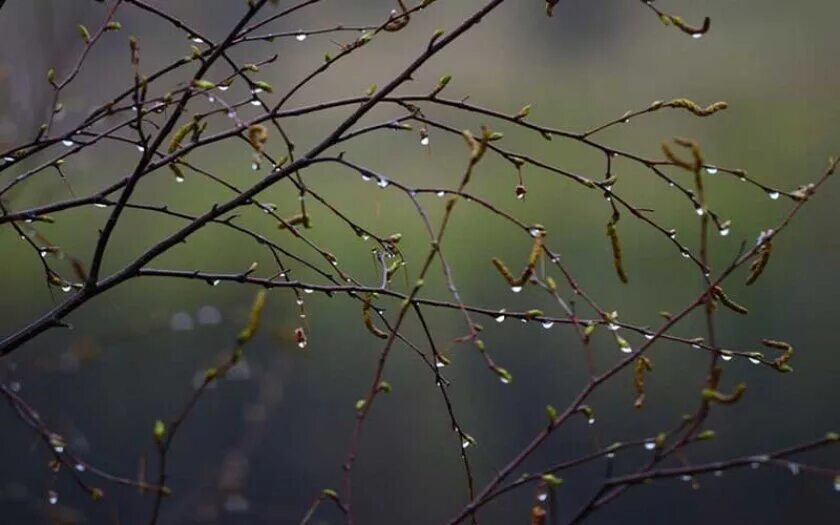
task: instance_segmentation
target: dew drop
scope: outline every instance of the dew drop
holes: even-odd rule
[[[70,147],[74,146],[75,143],[72,140],[66,139],[62,141],[62,144],[66,147]]]
[[[653,340],[655,336],[651,333],[645,333],[644,335],[645,339],[649,340]]]
[[[705,214],[705,210],[701,207],[697,207],[696,209],[695,207],[695,212],[698,216],[702,216]]]
[[[769,192],[768,195],[771,200],[778,200],[780,196],[780,193],[775,191],[771,191],[773,192]]]
[[[628,345],[621,345],[620,348],[621,352],[628,354],[632,353],[633,351],[632,347]]]
[[[251,94],[253,95],[257,95],[263,92],[264,91],[260,88],[255,88],[251,90]]]
[[[221,281],[219,280],[221,279],[216,279],[212,281],[211,281],[210,285],[214,287],[219,285]]]
[[[226,91],[230,88],[228,87],[230,86],[222,84],[224,85],[219,85],[218,88],[221,91]]]
[[[835,491],[840,491],[840,476],[836,476],[834,479],[834,481],[833,486]]]
[[[136,147],[138,151],[142,153],[145,152],[145,148],[143,146],[139,145],[136,146]]]
[[[706,169],[707,174],[712,175],[714,175],[718,173],[718,168],[714,166],[707,166]]]
[[[443,197],[445,194],[445,192],[443,191],[438,191],[436,194],[437,197]]]
[[[179,184],[184,182],[184,177],[180,175],[176,175],[178,176],[175,176],[175,182]]]
[[[364,171],[362,172],[361,173],[361,177],[364,182],[368,182],[370,181],[372,177],[368,174],[369,173]]]
[[[14,158],[10,156],[6,156],[5,158],[4,156],[4,161],[8,163],[9,162],[13,162],[15,160]]]
[[[510,290],[514,293],[520,293],[522,290],[522,286],[512,286]]]
[[[200,43],[198,44],[204,43],[204,40],[201,38],[197,36],[194,36],[190,38],[191,41],[195,43]]]
[[[68,283],[66,283],[61,286],[61,288],[62,292],[67,293],[68,293],[72,290],[72,286]]]
[[[656,448],[656,444],[655,442],[651,440],[652,441],[646,441],[644,445],[644,448],[647,450],[653,450]]]
[[[506,311],[503,309],[499,311],[499,316],[498,314],[495,318],[496,323],[501,323],[505,321],[506,317],[504,313]]]
[[[304,302],[302,299],[298,299],[294,302],[296,302],[296,305],[301,306],[305,303]]]
[[[304,288],[303,291],[306,294],[311,294],[315,291],[312,289],[308,288]]]
[[[49,504],[54,505],[58,502],[58,494],[54,491],[49,491],[48,494],[48,500]]]
[[[591,417],[587,419],[587,423],[590,425],[593,425],[595,422],[595,418],[593,417]]]
[[[760,364],[760,360],[756,358],[752,357],[748,358],[749,362],[756,365]]]
[[[531,237],[536,238],[543,237],[543,236],[545,232],[543,229],[539,228],[529,228],[529,233]]]
[[[377,182],[377,186],[381,188],[385,188],[390,184],[388,180],[384,178],[380,178]]]
[[[614,323],[610,322],[609,324],[608,322],[607,328],[611,331],[615,331],[619,330],[620,326]]]
[[[9,385],[11,390],[16,393],[19,392],[22,388],[22,383],[18,381],[12,381]]]
[[[462,449],[466,449],[472,445],[473,445],[473,440],[469,438],[464,438],[461,443]]]
[[[683,481],[686,482],[691,481],[692,477],[691,475],[683,475],[679,478]]]
[[[701,346],[698,344],[693,344],[690,346],[694,349],[701,349]]]
[[[722,236],[728,236],[730,232],[730,228],[722,228],[719,230],[719,234]]]
[[[615,453],[611,452],[607,454],[606,453],[606,458],[609,459],[614,459],[615,457]]]
[[[56,454],[62,454],[64,451],[65,450],[63,445],[57,445],[53,447]]]
[[[307,38],[307,34],[303,32],[299,32],[295,37],[295,38],[298,42],[302,42],[306,40]]]
[[[427,146],[430,144],[430,140],[428,136],[425,136],[421,138],[420,143],[423,146]]]
[[[682,257],[687,259],[690,258],[690,255],[688,251],[682,250],[681,249],[681,253],[680,251]]]
[[[800,472],[800,465],[797,463],[791,462],[787,465],[792,475],[797,476]]]
[[[364,241],[368,241],[370,238],[370,236],[366,234],[363,234],[359,237]]]
[[[549,495],[545,492],[540,492],[537,496],[537,500],[541,502],[545,502],[547,500],[548,496]]]
[[[723,361],[729,361],[733,359],[733,357],[732,355],[728,355],[724,354],[720,356]]]
[[[703,34],[701,33],[696,33],[692,34],[692,36],[693,39],[698,39],[702,38]]]
[[[542,323],[543,328],[545,329],[549,329],[553,327],[554,323],[553,321],[546,321]]]
[[[43,250],[42,249],[39,253],[40,257],[42,258],[46,258],[47,254],[47,251]]]
[[[75,470],[78,472],[85,472],[86,468],[83,464],[79,463],[78,462],[75,466]]]
[[[260,106],[261,104],[260,100],[256,100],[256,99],[250,102],[251,105],[256,106]]]
[[[209,95],[208,98],[208,102],[211,103],[211,104],[215,102],[215,97],[214,97],[211,95]]]
[[[253,171],[258,171],[260,167],[258,163],[257,162],[253,162],[251,165],[252,172]]]
[[[300,349],[304,349],[307,345],[307,341],[306,340],[302,340],[298,342],[297,345]]]
[[[500,377],[500,382],[504,384],[510,384],[511,382],[510,378],[506,377],[502,376],[504,377]]]

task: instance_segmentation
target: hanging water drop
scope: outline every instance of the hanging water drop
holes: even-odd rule
[[[593,425],[595,422],[595,418],[593,417],[591,417],[587,419],[587,423],[590,425]]]
[[[385,188],[390,184],[388,180],[384,178],[380,178],[377,182],[377,186],[381,188]]]
[[[299,32],[295,37],[295,38],[298,42],[302,42],[306,40],[307,36],[307,34],[303,32]]]
[[[695,208],[695,213],[699,216],[703,216],[705,212],[705,211],[702,207],[699,207]]]
[[[656,448],[656,444],[655,441],[651,440],[645,442],[644,447],[647,450],[653,450]]]
[[[140,145],[137,145],[136,147],[138,151],[142,153],[146,151],[145,150],[144,146]]]
[[[722,228],[719,230],[719,234],[722,236],[728,236],[730,232],[730,228]]]
[[[182,175],[176,175],[175,178],[175,182],[181,184],[179,183],[183,183],[185,179],[184,178]]]
[[[438,191],[436,194],[437,197],[443,197],[445,194],[445,192],[443,191]]]
[[[66,147],[70,147],[74,146],[75,143],[71,140],[67,139],[63,140],[62,139],[62,144]]]
[[[67,293],[69,293],[72,289],[72,285],[68,284],[70,283],[66,283],[61,286],[61,288],[62,292]]]
[[[542,491],[537,494],[537,500],[541,502],[545,502],[547,500],[548,496],[548,495],[546,492]]]
[[[523,290],[522,286],[513,286],[512,285],[511,290],[513,293],[519,293]]]
[[[698,39],[702,38],[703,34],[704,33],[696,33],[692,34],[692,36],[693,39]]]
[[[619,330],[620,326],[614,323],[610,322],[609,324],[608,322],[607,328],[611,331],[615,331]]]
[[[427,146],[430,144],[430,140],[428,136],[423,136],[420,141],[420,144],[423,146]]]
[[[800,470],[800,466],[798,463],[790,462],[788,465],[789,471],[790,469],[791,474],[795,476],[799,474]]]
[[[546,321],[542,322],[542,327],[545,329],[549,329],[553,327],[554,323],[553,321]]]
[[[214,279],[216,280],[212,280],[210,284],[214,287],[219,285],[221,281],[219,280],[221,279]]]
[[[54,505],[58,502],[58,494],[54,491],[50,490],[52,491],[48,491],[48,500],[49,504]]]
[[[748,359],[750,363],[757,365],[760,364],[760,360],[754,357],[749,357]]]
[[[687,259],[690,258],[690,254],[689,252],[685,250],[681,250],[680,253],[682,257]]]
[[[306,294],[311,294],[315,291],[312,289],[308,288],[304,288],[303,291]]]
[[[733,359],[733,355],[723,354],[722,353],[721,358],[724,361],[729,361]]]
[[[75,470],[78,472],[85,472],[86,468],[85,465],[81,464],[82,463],[77,463],[75,466]]]
[[[230,88],[229,87],[228,85],[221,84],[223,85],[219,85],[218,88],[221,91],[226,91]]]
[[[706,169],[707,174],[712,175],[714,175],[718,173],[718,168],[714,166],[707,166]]]
[[[780,196],[780,193],[776,191],[772,191],[768,193],[769,198],[772,200],[778,200]]]
[[[653,340],[655,336],[655,335],[651,333],[645,333],[644,335],[645,339],[649,340]]]
[[[297,306],[301,306],[305,303],[304,302],[302,299],[298,299],[295,301]]]
[[[254,106],[260,106],[261,104],[260,100],[256,99],[253,100],[249,103]]]
[[[503,309],[499,311],[499,316],[498,314],[495,318],[496,323],[500,323],[504,322],[506,318],[505,313],[505,309]]]

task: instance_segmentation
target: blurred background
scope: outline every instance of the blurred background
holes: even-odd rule
[[[679,111],[661,111],[595,136],[608,145],[658,158],[661,143],[677,135],[697,139],[709,163],[744,170],[768,185],[789,191],[819,177],[830,155],[840,154],[836,123],[840,114],[836,2],[668,0],[656,5],[693,23],[711,16],[711,33],[696,40],[662,24],[639,2],[560,1],[551,19],[537,2],[509,2],[419,72],[400,92],[426,94],[443,74],[454,75],[444,94],[509,113],[532,103],[531,121],[574,131],[585,130],[656,101],[685,96],[702,104],[726,99],[731,109],[704,120]],[[162,523],[297,523],[322,488],[338,488],[353,423],[355,403],[367,390],[382,343],[364,329],[356,300],[306,294],[304,320],[290,291],[269,292],[262,330],[247,348],[244,362],[205,395],[175,441]],[[68,318],[74,329],[48,332],[0,361],[0,381],[17,389],[73,452],[108,471],[133,478],[145,454],[154,473],[153,421],[174,417],[205,370],[227,354],[247,315],[255,289],[229,284],[211,287],[202,282],[138,278],[94,300]],[[840,249],[834,214],[840,190],[832,181],[779,239],[764,277],[748,288],[740,272],[726,289],[752,312],[746,318],[721,310],[717,328],[722,347],[759,351],[761,337],[792,342],[795,373],[783,375],[736,358],[725,365],[723,391],[743,381],[749,390],[738,406],[715,409],[708,422],[719,438],[688,449],[690,462],[758,453],[819,437],[840,427],[836,322]],[[656,326],[659,310],[679,311],[701,290],[697,273],[663,236],[626,213],[620,224],[629,284],[617,280],[604,230],[611,211],[601,195],[550,173],[524,168],[525,200],[515,198],[516,174],[509,165],[488,157],[468,189],[524,221],[545,225],[550,243],[587,293],[626,322]],[[480,487],[544,426],[546,404],[564,408],[585,382],[583,351],[569,328],[482,318],[487,351],[515,377],[511,385],[502,385],[471,346],[448,344],[466,333],[463,317],[453,311],[428,311],[439,345],[448,349],[450,392],[461,426],[478,441],[469,451]],[[409,348],[398,346],[384,374],[395,390],[377,401],[367,421],[354,474],[354,506],[358,523],[443,523],[465,504],[466,491],[459,450],[433,376]],[[765,466],[698,478],[700,489],[675,479],[633,489],[590,519],[594,523],[831,523],[839,513],[840,499],[831,479]],[[52,103],[46,69],[66,75],[83,49],[75,25],[97,28],[106,9],[95,1],[9,0],[0,13],[0,150],[32,139]],[[634,410],[632,376],[623,372],[591,398],[596,425],[573,419],[524,465],[528,472],[593,451],[593,446],[654,436],[696,409],[706,370],[706,353],[659,341],[649,354],[654,363],[644,410]],[[53,475],[42,445],[5,402],[0,409],[0,523],[146,523],[152,496],[92,480],[107,496],[94,504],[65,474]],[[535,288],[514,295],[488,262],[494,255],[519,268],[531,247],[526,233],[475,205],[460,203],[443,246],[466,303],[496,309],[562,311]],[[132,83],[126,35],[138,36],[142,71],[151,72],[190,52],[187,35],[128,5],[116,17],[124,28],[96,45],[77,80],[63,94],[55,132],[66,129]],[[336,66],[289,102],[289,107],[364,94],[370,84],[383,85],[419,53],[436,27],[452,28],[483,2],[437,2],[400,33],[378,37],[366,50]],[[402,233],[411,283],[428,246],[421,219],[405,193],[364,181],[350,170],[318,165],[303,173],[307,184],[353,220],[381,236]],[[431,129],[427,148],[417,133],[383,130],[344,145],[348,158],[412,187],[456,188],[465,162],[463,140]],[[15,210],[93,192],[130,172],[140,155],[131,144],[110,143],[71,157],[62,168],[68,184],[50,172],[7,193],[3,204]],[[714,236],[712,254],[718,269],[790,210],[792,204],[721,173],[706,178],[711,208],[733,224],[729,237]],[[60,290],[46,287],[37,257],[9,226],[0,229],[0,335],[10,334],[63,298]],[[231,53],[244,63],[279,56],[255,77],[274,85],[273,101],[359,33],[341,33],[242,46]],[[257,260],[260,275],[271,275],[272,261],[256,243],[220,228],[207,228],[153,263],[156,268],[241,272]],[[639,166],[618,160],[616,192],[651,214],[696,250],[698,220],[688,201]],[[506,134],[504,146],[594,179],[604,176],[603,156],[572,141],[551,141],[472,115],[426,107],[428,114],[459,129],[487,123]],[[313,225],[306,236],[337,255],[342,268],[370,285],[379,282],[369,243],[360,238],[324,207],[309,199]],[[194,173],[178,185],[168,170],[145,177],[133,200],[198,214],[230,194]],[[395,5],[387,0],[325,1],[265,28],[289,31],[379,23]],[[114,271],[183,223],[154,214],[128,212],[112,241],[104,271]],[[87,260],[109,211],[91,207],[56,214],[57,223],[38,226],[38,232],[67,253]],[[150,0],[218,41],[242,12],[244,1]],[[192,153],[189,159],[243,188],[268,172],[251,170],[251,151],[233,141]],[[605,476],[603,461],[566,472],[552,503],[562,524]],[[527,523],[534,490],[527,487],[496,500],[480,516],[486,524]],[[319,141],[348,111],[343,109],[283,122],[301,152]],[[316,255],[257,209],[242,210],[242,221],[313,262]],[[262,195],[283,217],[297,213],[298,195],[286,182]],[[598,330],[592,346],[602,369],[622,356],[605,330]],[[640,446],[617,456],[615,470],[630,472],[651,454]],[[59,144],[45,155],[0,174],[0,183],[57,155]],[[838,450],[822,450],[799,459],[840,468]],[[704,336],[703,321],[696,315],[674,329],[682,337]],[[424,295],[448,299],[440,270],[433,270]],[[440,221],[444,200],[429,194],[419,197],[434,221]],[[186,68],[151,89],[159,95],[186,79]],[[327,505],[312,523],[341,523],[342,517]],[[398,117],[393,108],[375,111],[362,125]],[[239,82],[221,96],[235,102],[249,96]],[[321,283],[317,275],[292,264],[296,278]],[[304,326],[309,346],[298,349],[292,332]],[[422,343],[422,332],[412,319],[405,334]],[[279,137],[269,137],[268,152],[283,153]],[[690,186],[691,175],[673,171],[673,176]],[[220,66],[209,77],[222,79],[229,71]],[[259,109],[245,106],[240,116],[253,117]],[[391,320],[399,304],[384,302]],[[642,339],[623,333],[634,346]],[[212,120],[211,131],[228,123]]]

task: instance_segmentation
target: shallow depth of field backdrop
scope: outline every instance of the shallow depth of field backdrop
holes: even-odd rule
[[[550,20],[537,0],[508,4],[422,70],[403,92],[426,92],[443,73],[454,75],[446,94],[510,112],[531,103],[533,121],[573,130],[586,129],[652,102],[684,96],[703,104],[726,99],[731,109],[703,120],[681,112],[659,112],[607,132],[608,143],[657,156],[661,142],[680,135],[698,139],[709,162],[746,170],[762,181],[789,190],[817,178],[840,143],[840,59],[836,28],[840,4],[827,0],[663,1],[662,7],[693,21],[711,16],[711,33],[697,40],[662,25],[638,1],[561,1]],[[306,296],[309,345],[301,351],[291,335],[300,322],[292,294],[270,291],[261,334],[247,348],[246,364],[203,398],[175,443],[170,483],[176,493],[164,506],[164,523],[296,523],[320,489],[338,485],[354,417],[354,404],[367,387],[381,343],[362,327],[358,302],[314,294]],[[22,394],[77,452],[112,471],[133,476],[141,454],[152,452],[153,420],[170,418],[191,392],[194,377],[224,353],[246,318],[254,288],[138,278],[101,296],[69,317],[75,329],[47,332],[0,363],[0,382],[20,382]],[[692,460],[748,454],[814,438],[840,426],[838,335],[840,244],[837,228],[838,181],[833,179],[785,232],[762,279],[754,287],[730,289],[753,311],[744,319],[722,312],[717,328],[723,346],[754,348],[762,336],[789,341],[797,348],[793,374],[782,375],[737,359],[725,364],[731,381],[745,380],[749,392],[738,406],[716,410],[709,422],[719,437],[692,452]],[[472,190],[527,221],[542,223],[570,269],[600,304],[639,324],[655,323],[660,310],[679,310],[700,291],[697,275],[666,241],[628,215],[621,223],[629,285],[616,279],[604,230],[610,212],[599,197],[556,177],[526,169],[527,198],[519,202],[514,196],[515,172],[495,161],[480,165]],[[359,523],[440,524],[464,504],[463,474],[434,378],[405,347],[399,347],[385,373],[395,392],[377,401],[364,434],[355,476],[354,505]],[[483,319],[488,350],[515,376],[512,385],[502,385],[467,344],[452,352],[451,393],[463,426],[478,440],[472,455],[480,481],[487,479],[530,439],[544,421],[544,405],[565,406],[582,382],[582,351],[567,327]],[[840,496],[825,477],[795,477],[781,469],[764,467],[701,477],[699,491],[676,479],[633,489],[590,519],[595,523],[829,523],[840,514]],[[67,68],[81,48],[75,24],[98,25],[103,9],[95,2],[9,0],[0,13],[0,148],[32,137],[50,100],[44,72],[50,67]],[[0,523],[142,523],[147,519],[151,497],[106,485],[106,500],[94,504],[65,478],[56,487],[60,505],[46,504],[52,476],[32,432],[0,406]],[[589,402],[597,410],[596,437],[602,443],[652,436],[695,409],[706,370],[706,354],[659,341],[651,354],[656,364],[644,410],[634,410],[631,376],[623,374]],[[552,308],[542,293],[513,294],[489,263],[492,256],[520,262],[530,247],[519,231],[466,203],[459,207],[445,246],[466,302],[489,307]],[[131,82],[126,36],[137,34],[148,70],[190,52],[187,38],[128,6],[118,17],[124,29],[97,46],[79,80],[64,94],[65,120],[72,122]],[[452,27],[481,2],[441,1],[401,32],[340,65],[295,99],[296,104],[363,94],[370,84],[385,82],[417,53],[436,27]],[[382,131],[347,146],[354,158],[411,185],[455,187],[466,155],[461,140],[432,131],[430,148],[422,147],[416,134]],[[307,182],[381,235],[401,232],[407,251],[424,254],[428,243],[416,212],[404,195],[363,181],[348,169],[309,168]],[[0,228],[0,334],[6,335],[52,305],[38,263],[9,227]],[[732,258],[740,242],[775,224],[791,206],[729,177],[707,178],[712,206],[734,225],[728,238],[714,237],[717,264]],[[234,272],[267,258],[256,246],[212,227],[163,258],[167,267]],[[279,59],[259,75],[280,91],[298,80],[335,48],[342,35],[283,40],[250,48],[253,61],[279,52]],[[633,166],[617,164],[623,193],[695,242],[697,216],[663,184]],[[78,195],[124,175],[138,155],[133,146],[111,147],[106,157],[81,156],[67,163],[68,178]],[[388,15],[392,1],[331,2],[293,18],[277,29],[292,30],[365,22]],[[368,244],[315,208],[311,236],[340,255],[343,264],[377,282]],[[176,185],[169,172],[144,179],[135,199],[195,212],[217,191],[197,177]],[[602,173],[602,158],[578,147],[516,132],[504,140],[590,177]],[[213,36],[222,34],[245,3],[226,0],[155,1]],[[43,230],[69,253],[90,254],[106,211],[92,207]],[[128,258],[177,223],[128,212],[109,249]],[[524,470],[591,450],[594,436],[581,419],[560,430]],[[225,145],[191,157],[242,185],[256,177],[247,149]],[[565,474],[557,505],[575,509],[603,475],[603,462]],[[533,491],[523,490],[486,507],[482,524],[526,523]],[[16,209],[64,196],[59,184],[34,184],[11,196]],[[289,125],[300,146],[310,144],[335,122],[336,115]],[[431,316],[439,339],[464,334],[463,318],[451,311]],[[287,216],[295,212],[296,195],[282,184],[263,196]],[[675,330],[680,336],[703,336],[703,325],[699,315]],[[457,115],[453,125],[477,129],[481,118]],[[595,353],[618,353],[602,332]],[[825,463],[838,465],[834,448],[815,452]],[[330,508],[315,523],[339,523],[340,517]],[[445,297],[437,270],[429,288]]]

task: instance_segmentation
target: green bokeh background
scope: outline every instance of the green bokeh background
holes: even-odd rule
[[[509,2],[426,67],[400,92],[425,93],[443,73],[454,75],[446,95],[512,113],[532,103],[531,121],[581,131],[659,99],[727,100],[731,109],[704,120],[676,111],[659,112],[597,135],[605,144],[655,157],[662,141],[678,135],[695,138],[710,163],[744,170],[768,185],[788,190],[816,179],[837,147],[840,78],[835,27],[840,5],[830,1],[659,1],[658,6],[691,20],[712,17],[711,34],[697,41],[661,24],[638,2],[561,2],[550,20],[539,2]],[[201,401],[176,443],[164,523],[297,523],[322,487],[337,487],[354,417],[353,403],[366,392],[381,344],[362,327],[358,303],[343,297],[306,296],[308,348],[300,351],[290,335],[300,322],[291,292],[270,292],[262,332],[247,349],[249,381],[223,381]],[[231,284],[151,279],[130,281],[71,315],[74,330],[49,332],[3,360],[0,379],[22,383],[22,394],[83,456],[111,471],[133,476],[140,455],[151,452],[151,422],[171,417],[191,392],[194,375],[224,355],[247,314],[254,290]],[[840,426],[836,324],[840,247],[834,221],[840,188],[831,182],[780,239],[766,273],[755,287],[743,287],[741,273],[726,289],[753,312],[745,318],[721,311],[717,328],[722,346],[754,350],[763,336],[793,342],[795,374],[781,375],[736,359],[726,365],[725,388],[746,381],[750,390],[739,406],[716,409],[708,422],[719,438],[689,450],[692,462],[759,452],[818,437]],[[494,158],[482,163],[469,190],[526,222],[546,225],[548,241],[587,292],[626,321],[654,325],[660,310],[678,311],[699,292],[699,276],[664,237],[626,214],[620,225],[630,284],[616,280],[604,231],[610,211],[602,196],[547,172],[525,168],[526,200],[514,198],[515,172]],[[466,497],[457,444],[431,374],[403,345],[394,351],[385,374],[395,392],[378,400],[366,427],[355,472],[354,501],[358,523],[440,524],[462,506]],[[480,486],[544,425],[544,405],[565,406],[584,383],[583,355],[569,329],[486,319],[484,339],[495,360],[514,374],[513,385],[501,385],[470,346],[455,347],[447,373],[460,424],[479,441],[472,454]],[[762,467],[701,479],[699,492],[676,480],[635,489],[592,518],[595,523],[831,523],[840,506],[830,478]],[[74,25],[96,26],[103,10],[91,2],[10,2],[1,12],[0,144],[3,149],[35,133],[49,100],[45,69],[69,70],[81,48]],[[649,353],[657,368],[648,378],[648,406],[634,412],[631,376],[622,374],[590,399],[598,416],[594,431],[578,420],[557,433],[524,467],[530,472],[589,451],[598,443],[644,438],[670,427],[696,407],[706,368],[704,353],[660,342]],[[106,502],[92,505],[64,475],[54,481],[33,435],[6,406],[0,410],[0,512],[10,523],[89,522],[145,523],[151,498],[106,485]],[[443,246],[466,302],[491,308],[540,308],[560,316],[559,308],[533,289],[514,296],[488,263],[496,255],[518,267],[530,248],[528,235],[472,203],[459,203]],[[65,97],[61,130],[131,82],[125,35],[138,35],[144,68],[149,71],[189,52],[189,41],[160,22],[126,7],[122,34],[108,35]],[[413,20],[405,32],[378,38],[364,53],[337,66],[289,104],[361,95],[371,83],[383,85],[412,59],[437,27],[452,28],[481,2],[441,2]],[[413,278],[428,247],[422,224],[408,197],[392,187],[383,190],[336,166],[315,166],[304,173],[307,184],[360,224],[383,236],[400,231]],[[462,139],[431,130],[431,148],[422,148],[416,133],[381,131],[346,145],[347,156],[409,186],[455,188],[466,160]],[[713,258],[719,268],[763,229],[774,226],[793,206],[721,173],[706,179],[712,209],[734,222],[730,236],[713,238]],[[0,231],[0,334],[9,334],[53,304],[34,255],[7,226]],[[157,267],[236,273],[258,260],[263,276],[273,267],[263,249],[220,228],[208,228],[153,263]],[[675,190],[627,161],[616,161],[617,191],[696,247],[698,217]],[[289,38],[234,52],[248,62],[279,54],[258,76],[282,93],[337,49],[329,36],[311,37],[302,43]],[[84,195],[130,172],[139,155],[132,146],[111,144],[68,160],[64,170],[75,194]],[[503,145],[594,179],[603,176],[603,157],[570,141],[551,141],[491,122],[506,135]],[[344,269],[371,284],[378,282],[367,244],[314,202],[310,238],[335,253]],[[179,185],[164,171],[145,178],[135,202],[164,203],[186,213],[200,213],[229,194],[196,175]],[[129,211],[111,244],[105,271],[114,271],[181,224],[170,219]],[[274,26],[287,31],[380,20],[393,7],[389,1],[325,2]],[[59,222],[38,228],[50,241],[83,258],[90,253],[108,211],[92,207],[55,215]],[[242,9],[241,2],[157,2],[217,39]],[[257,180],[246,146],[226,143],[189,157],[241,187]],[[566,482],[555,498],[560,518],[568,518],[603,477],[603,463],[565,473]],[[6,205],[18,209],[69,196],[54,172],[10,193]],[[284,123],[303,152],[348,113],[340,110]],[[481,523],[526,522],[534,491],[527,488],[489,505]],[[314,255],[257,210],[247,209],[240,220],[312,260]],[[220,310],[222,324],[172,332],[171,316],[207,305]],[[457,311],[428,312],[438,340],[443,345],[466,331]],[[285,182],[263,194],[285,217],[296,212],[297,193]],[[457,128],[476,128],[487,119],[437,108],[427,112]],[[605,332],[598,332],[593,347],[601,367],[621,357]],[[219,480],[241,456],[249,463],[235,490]],[[226,513],[223,504],[235,491],[251,503],[247,513]],[[696,315],[675,329],[683,337],[703,335],[703,321]],[[615,468],[628,471],[646,457],[642,449],[620,455]],[[433,220],[440,219],[444,200],[429,194],[420,198]],[[448,297],[437,269],[427,281],[429,297]],[[804,459],[839,467],[839,453],[827,449]],[[385,121],[398,113],[379,109],[364,122]],[[340,516],[326,509],[314,523],[340,523]],[[413,320],[405,332],[420,343],[423,335]],[[61,505],[48,506],[44,494],[57,489]],[[224,95],[235,101],[246,93],[233,88]],[[279,140],[272,135],[268,148],[280,153]],[[316,279],[297,267],[297,279]],[[398,304],[386,303],[391,319]],[[672,173],[689,185],[690,175]]]

